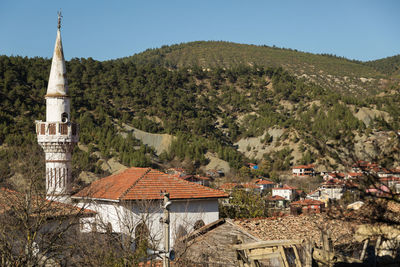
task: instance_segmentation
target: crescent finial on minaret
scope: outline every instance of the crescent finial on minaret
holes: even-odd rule
[[[61,19],[62,17],[61,10],[57,12],[58,14],[58,29],[62,28],[61,27]]]

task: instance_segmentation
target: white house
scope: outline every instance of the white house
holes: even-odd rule
[[[346,189],[345,187],[345,183],[342,181],[335,179],[330,179],[321,185],[319,189],[321,192],[321,198],[324,199],[333,199],[340,200],[342,196]]]
[[[286,199],[287,200],[293,200],[296,196],[296,188],[292,187],[289,186],[285,184],[283,187],[277,187],[272,189],[272,196],[280,196]]]
[[[316,200],[321,200],[321,190],[319,189],[317,189],[313,191],[306,195],[308,196],[305,198],[309,199]]]
[[[292,169],[292,174],[295,176],[311,176],[315,175],[314,166],[313,164],[308,164],[310,165],[304,165],[294,166]]]
[[[73,200],[98,213],[94,220],[87,220],[85,230],[110,231],[134,238],[142,228],[147,230],[149,237],[155,245],[161,244],[163,224],[160,220],[163,216],[162,201],[163,197],[161,191],[169,192],[172,203],[170,207],[170,235],[173,243],[174,238],[187,232],[191,232],[195,226],[199,226],[210,223],[219,219],[218,199],[228,197],[226,193],[219,190],[209,188],[150,168],[139,168],[133,167],[121,173],[100,179],[96,181],[73,196]]]
[[[258,179],[253,182],[260,187],[262,191],[269,189],[270,189],[276,186],[276,183],[273,182],[269,180],[262,179]]]

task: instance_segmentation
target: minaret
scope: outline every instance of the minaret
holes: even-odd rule
[[[63,202],[69,202],[69,198],[71,182],[71,153],[75,144],[78,142],[78,137],[79,129],[77,124],[70,121],[70,98],[68,95],[68,87],[66,75],[66,68],[62,46],[60,29],[61,27],[61,14],[59,11],[58,16],[58,27],[56,40],[47,90],[45,97],[46,101],[46,122],[36,121],[36,130],[39,144],[43,149],[45,153],[46,175],[46,198]]]

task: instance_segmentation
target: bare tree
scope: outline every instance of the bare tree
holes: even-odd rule
[[[50,200],[46,200],[46,193],[44,187],[44,163],[36,161],[43,158],[40,150],[35,147],[26,151],[10,150],[16,154],[10,155],[15,158],[15,162],[11,167],[14,175],[20,173],[19,177],[23,180],[17,188],[20,192],[4,188],[0,189],[0,254],[2,266],[39,266],[44,265],[50,262],[54,263],[61,262],[66,257],[69,247],[66,242],[69,232],[75,228],[79,228],[79,219],[85,216],[93,216],[93,213],[84,209]]]

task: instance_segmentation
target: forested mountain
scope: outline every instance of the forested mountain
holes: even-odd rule
[[[126,58],[102,62],[91,59],[73,59],[66,63],[70,93],[72,100],[72,119],[80,124],[80,148],[76,147],[73,155],[74,175],[78,176],[82,170],[101,174],[101,162],[113,157],[126,166],[147,166],[162,167],[173,161],[190,163],[195,170],[208,163],[207,152],[227,161],[234,170],[238,170],[248,161],[258,162],[261,167],[260,173],[267,175],[280,170],[288,170],[292,164],[316,162],[327,168],[351,162],[354,157],[371,159],[380,156],[384,165],[391,166],[397,164],[398,154],[389,153],[385,146],[397,146],[398,143],[384,143],[388,140],[396,141],[397,137],[391,134],[399,130],[400,101],[399,84],[396,78],[392,60],[364,63],[326,55],[315,55],[292,50],[217,42],[196,42],[151,50]],[[0,56],[0,167],[2,182],[7,182],[18,170],[10,150],[21,150],[38,149],[33,121],[45,118],[45,95],[51,62],[47,59]],[[152,133],[166,133],[175,136],[168,153],[156,155],[154,150],[134,138],[124,125],[128,125]],[[387,134],[387,138],[382,141],[378,137]],[[376,143],[365,146],[371,139]]]
[[[300,77],[325,87],[333,89],[338,92],[354,94],[369,94],[379,92],[382,87],[382,79],[387,78],[388,70],[393,68],[393,64],[390,64],[396,60],[389,60],[370,62],[365,63],[328,54],[313,54],[290,49],[279,48],[275,47],[240,44],[235,43],[210,41],[206,42],[202,41],[194,42],[168,46],[164,46],[159,49],[150,49],[140,54],[122,59],[125,61],[130,61],[140,64],[155,64],[173,68],[200,66],[204,68],[213,68],[217,67],[228,68],[240,65],[271,67],[282,67],[296,77]]]
[[[373,68],[382,73],[384,73],[390,75],[400,75],[400,55],[396,55],[396,56],[389,57],[377,60],[371,61],[366,62],[365,65],[367,65]]]

